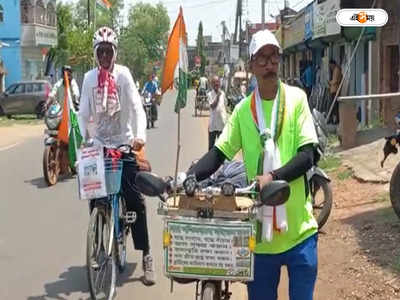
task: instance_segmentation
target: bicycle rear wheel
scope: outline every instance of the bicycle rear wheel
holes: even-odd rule
[[[115,292],[116,280],[116,261],[115,248],[114,246],[111,252],[111,256],[107,254],[107,250],[111,236],[111,221],[109,216],[105,207],[98,207],[93,208],[90,218],[87,236],[87,271],[90,293],[92,299],[104,299],[111,300]]]

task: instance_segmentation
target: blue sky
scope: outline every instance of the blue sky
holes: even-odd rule
[[[197,34],[198,25],[201,20],[203,24],[204,35],[213,35],[213,41],[221,41],[220,37],[222,32],[221,21],[225,21],[231,34],[234,32],[236,7],[236,0],[146,0],[125,0],[124,14],[127,15],[129,6],[139,2],[155,4],[161,1],[167,9],[171,22],[172,27],[177,16],[180,4],[182,5],[184,14],[185,21],[189,39],[189,45],[194,45]],[[243,21],[248,20],[252,23],[261,22],[261,0],[243,0]],[[284,0],[266,0],[266,20],[272,20],[269,16],[270,14],[274,15],[278,15],[278,10],[284,8]],[[297,10],[312,2],[312,0],[289,0],[289,6]],[[75,2],[78,0],[61,0],[64,2]]]

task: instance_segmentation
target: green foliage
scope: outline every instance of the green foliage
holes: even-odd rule
[[[201,76],[203,76],[205,72],[205,67],[207,63],[207,61],[205,53],[205,43],[203,33],[203,26],[201,21],[200,21],[198,29],[197,43],[196,48],[196,52],[197,56],[200,56],[200,61],[201,63],[200,68],[200,72]]]
[[[331,155],[326,155],[325,157],[324,155],[318,163],[318,166],[325,170],[326,171],[331,171],[337,169],[341,164],[341,160],[337,156]]]
[[[342,181],[343,180],[344,180],[348,179],[352,177],[354,173],[351,169],[346,169],[342,171],[337,174],[337,178]]]
[[[75,5],[58,2],[57,11],[58,46],[50,50],[55,59],[56,66],[60,67],[65,64],[70,64],[76,72],[82,74],[94,66],[94,59],[92,43],[94,30],[102,26],[109,26],[119,33],[119,43],[118,62],[129,67],[136,79],[142,79],[145,75],[155,72],[159,73],[160,66],[166,47],[170,22],[166,8],[160,3],[154,6],[149,4],[139,3],[132,7],[129,14],[129,23],[123,28],[121,13],[124,0],[109,0],[112,4],[110,9],[94,8],[95,1],[89,1],[89,9],[90,15],[88,16],[88,0],[79,0]],[[96,25],[94,27],[94,10],[96,14],[95,19]]]
[[[121,33],[119,55],[119,61],[123,64],[129,67],[135,79],[139,79],[143,82],[151,73],[159,71],[161,62],[167,45],[168,33],[170,22],[166,9],[161,2],[154,6],[140,2],[131,8],[129,14],[129,22],[127,26],[121,29]]]

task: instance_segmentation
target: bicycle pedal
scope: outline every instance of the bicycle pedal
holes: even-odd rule
[[[124,216],[125,221],[127,224],[131,224],[135,222],[137,217],[136,212],[132,211],[128,211],[127,213],[126,211],[125,218]]]

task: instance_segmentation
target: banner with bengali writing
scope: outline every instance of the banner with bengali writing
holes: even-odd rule
[[[165,219],[165,230],[169,233],[170,239],[170,245],[165,248],[165,273],[170,277],[224,279],[249,281],[253,280],[253,254],[250,250],[249,245],[249,239],[254,239],[255,235],[255,227],[253,223],[249,222],[232,222],[227,221],[217,223],[189,221],[189,220]]]

